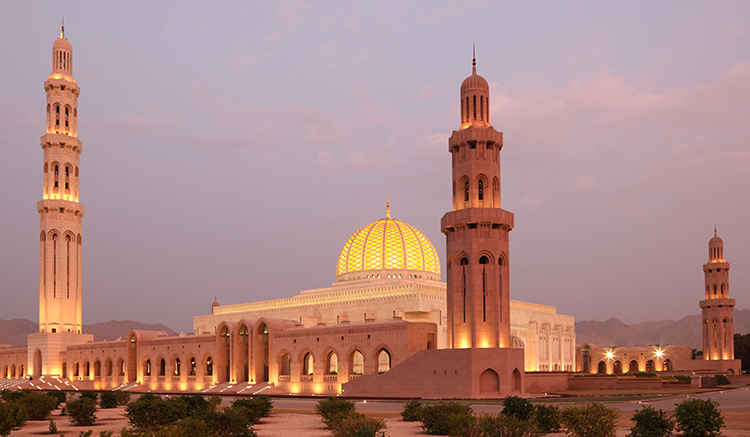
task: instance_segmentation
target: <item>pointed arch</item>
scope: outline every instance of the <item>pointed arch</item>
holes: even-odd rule
[[[514,393],[518,393],[522,392],[522,379],[521,372],[516,367],[512,373],[512,390]]]
[[[500,380],[499,376],[497,372],[491,368],[487,368],[480,374],[479,379],[479,385],[480,393],[490,394],[499,394],[500,386]]]
[[[291,355],[287,349],[282,349],[278,355],[277,360],[277,367],[279,376],[291,376]]]
[[[324,352],[325,362],[324,375],[337,375],[339,370],[338,365],[338,361],[339,355],[336,349],[332,347],[328,347]]]

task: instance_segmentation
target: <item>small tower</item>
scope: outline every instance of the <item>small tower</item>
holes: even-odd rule
[[[77,135],[77,101],[80,90],[72,74],[72,46],[65,36],[63,27],[60,35],[53,44],[52,72],[44,83],[46,94],[46,128],[41,140],[43,155],[43,185],[42,200],[37,203],[40,222],[39,333],[29,335],[28,360],[34,364],[29,375],[60,375],[65,377],[65,369],[60,360],[60,353],[69,344],[83,343],[93,340],[93,336],[82,334],[81,252],[82,242],[81,228],[84,208],[79,201],[79,157],[83,146]]]
[[[705,299],[699,303],[702,310],[703,340],[703,354],[704,360],[734,360],[733,337],[734,333],[733,324],[733,309],[736,300],[729,298],[729,274],[730,264],[723,259],[723,240],[717,236],[716,229],[714,236],[709,242],[709,260],[703,267],[705,278]]]
[[[489,86],[486,80],[476,72],[476,58],[472,64],[472,74],[461,84],[460,103],[460,129],[453,132],[449,140],[449,151],[452,156],[452,211],[445,214],[441,221],[441,229],[446,236],[448,343],[448,348],[510,348],[509,291],[508,263],[509,259],[509,231],[513,228],[514,216],[501,208],[500,173],[500,154],[503,144],[503,134],[494,129],[490,123],[489,98]]]

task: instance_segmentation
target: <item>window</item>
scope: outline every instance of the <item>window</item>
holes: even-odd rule
[[[176,358],[174,362],[174,376],[180,376],[181,372],[181,363],[179,359],[180,358]]]
[[[464,184],[464,197],[465,202],[468,202],[469,200],[469,182],[467,179]]]
[[[480,200],[484,200],[484,182],[481,178],[478,182],[478,199]]]

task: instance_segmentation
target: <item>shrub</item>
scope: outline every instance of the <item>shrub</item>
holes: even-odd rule
[[[363,414],[355,412],[351,413],[334,426],[332,430],[334,437],[379,437],[385,434],[380,432],[386,428],[385,419],[372,417],[367,417]]]
[[[724,375],[722,374],[717,374],[716,376],[715,374],[716,384],[719,385],[729,385],[730,383],[729,379]]]
[[[561,423],[569,435],[576,437],[615,437],[616,426],[615,423],[618,418],[618,412],[617,408],[610,408],[598,403],[593,403],[578,407],[572,406],[563,408],[560,413]]]
[[[116,408],[119,404],[117,396],[114,392],[111,391],[101,392],[99,404],[101,408],[107,409]]]
[[[631,420],[635,423],[627,437],[665,437],[669,436],[674,428],[675,422],[665,412],[660,409],[657,411],[651,406],[647,406],[640,410],[636,410]]]
[[[56,434],[57,432],[57,427],[55,423],[52,419],[50,419],[49,424],[49,434]]]
[[[248,418],[249,412],[243,407],[239,406],[229,408],[222,411],[208,411],[202,415],[202,418],[210,430],[220,437],[249,437],[256,435],[250,428],[251,424]]]
[[[685,375],[673,375],[673,378],[681,382],[691,382],[691,378],[689,376]]]
[[[21,391],[9,390],[5,389],[0,392],[0,395],[4,401],[10,402],[14,402],[19,400],[26,394],[31,393],[31,390],[25,389]]]
[[[693,399],[688,399],[675,406],[675,412],[674,416],[677,423],[677,430],[683,432],[686,437],[711,437],[719,435],[721,429],[724,425],[724,420],[718,408],[718,403],[709,400]]]
[[[93,430],[89,430],[85,431],[80,431],[78,437],[91,437],[93,433]]]
[[[178,398],[185,403],[187,410],[187,415],[188,417],[205,412],[209,410],[209,405],[208,401],[201,395],[183,395]],[[215,408],[210,408],[212,410]]]
[[[470,406],[451,401],[452,402],[442,402],[432,405],[427,405],[423,407],[421,420],[423,428],[427,434],[450,435],[455,435],[461,432],[472,428],[476,419]]]
[[[463,435],[469,435],[485,437],[537,437],[542,434],[533,418],[521,419],[515,416],[500,414],[498,415],[482,415],[477,419],[475,428],[473,433]]]
[[[93,425],[96,419],[97,403],[96,399],[88,397],[81,397],[80,399],[68,401],[66,405],[69,416],[72,423],[77,426],[88,426]]]
[[[93,391],[88,390],[86,391],[82,391],[80,395],[81,398],[90,398],[96,400],[98,400],[99,396],[99,392]]]
[[[61,403],[65,403],[67,398],[67,394],[65,391],[59,390],[54,390],[50,391],[47,391],[48,395],[53,396],[57,401],[56,409]]]
[[[125,409],[126,415],[131,426],[138,430],[156,431],[163,427],[174,423],[181,419],[187,417],[188,408],[186,402],[179,398],[171,398],[163,399],[150,394],[142,395],[137,401],[128,404]]]
[[[547,434],[559,432],[561,428],[560,421],[560,413],[557,407],[553,405],[541,404],[535,405],[535,416],[537,425],[541,433]]]
[[[501,414],[518,418],[518,419],[525,420],[533,418],[535,414],[535,409],[529,400],[516,396],[508,396],[502,400],[503,406],[504,407]]]
[[[248,418],[251,424],[257,424],[260,420],[262,418],[269,416],[273,407],[273,403],[268,396],[259,396],[257,397],[237,399],[232,403],[232,407],[242,407],[247,410]]]
[[[126,405],[130,402],[131,394],[130,392],[122,390],[118,390],[113,392],[117,398],[118,404],[122,406]]]
[[[406,404],[405,404],[401,415],[404,421],[409,422],[420,421],[422,412],[423,404],[417,400],[413,400]]]
[[[336,424],[355,411],[355,405],[351,402],[345,399],[331,396],[323,400],[319,401],[315,408],[317,414],[321,416],[328,429],[332,429],[334,424]]]
[[[49,395],[45,392],[39,391],[26,393],[18,402],[25,406],[28,414],[28,420],[46,420],[49,418],[50,414],[57,406],[57,398]]]
[[[12,431],[20,429],[27,420],[27,414],[25,406],[14,402],[0,402],[0,436],[5,437],[9,436]]]
[[[658,376],[655,373],[651,372],[635,371],[637,372],[631,372],[631,376],[632,375],[638,378],[654,378]]]
[[[100,437],[113,437],[114,432],[112,431],[106,431],[102,430],[104,431],[100,431],[99,436]]]

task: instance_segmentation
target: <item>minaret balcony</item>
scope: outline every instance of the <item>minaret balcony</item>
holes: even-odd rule
[[[80,153],[82,152],[82,143],[77,137],[68,134],[62,133],[49,132],[40,138],[42,148],[44,148],[49,144],[54,145],[58,145],[62,147],[69,147],[76,151]]]
[[[469,128],[454,131],[449,139],[449,151],[451,151],[454,146],[471,141],[484,141],[498,143],[502,149],[503,141],[503,133],[496,130],[492,126],[484,127],[470,126]]]
[[[735,305],[735,299],[729,298],[711,298],[700,301],[700,308],[733,308]]]
[[[83,216],[85,212],[84,206],[77,202],[67,200],[57,199],[45,199],[37,202],[37,209],[39,213],[51,210],[60,210],[73,211],[76,215]]]
[[[446,213],[441,220],[441,228],[444,233],[449,229],[454,228],[458,225],[463,225],[475,223],[487,223],[501,225],[511,229],[514,227],[514,214],[500,208],[467,208]]]

